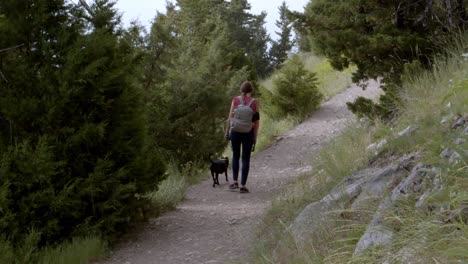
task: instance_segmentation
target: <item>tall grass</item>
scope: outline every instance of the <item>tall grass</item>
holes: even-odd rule
[[[168,177],[159,184],[158,189],[147,194],[146,197],[150,199],[152,204],[152,216],[157,216],[168,211],[175,209],[177,205],[184,199],[187,188],[192,184],[197,183],[204,178],[203,175],[208,175],[208,173],[204,173],[201,165],[195,164],[188,164],[181,168],[172,163],[168,167]]]
[[[299,179],[297,183],[293,184],[273,202],[258,232],[258,241],[256,249],[252,253],[252,263],[448,263],[468,263],[468,154],[468,140],[460,129],[456,130],[451,128],[455,118],[468,114],[468,34],[464,34],[458,41],[435,65],[432,71],[422,71],[418,76],[409,76],[401,95],[403,99],[402,109],[404,113],[392,124],[376,124],[372,130],[350,129],[322,151],[312,163],[315,167],[312,173]],[[381,138],[388,138],[388,143],[384,151],[395,154],[402,154],[414,151],[420,151],[422,162],[435,166],[444,185],[444,190],[430,197],[429,201],[442,207],[435,211],[415,207],[414,200],[404,200],[398,204],[398,210],[388,212],[386,219],[394,233],[393,240],[389,246],[372,248],[359,255],[353,256],[355,246],[373,214],[373,210],[361,210],[359,218],[351,218],[331,224],[332,228],[322,229],[313,234],[305,247],[298,248],[287,228],[305,206],[320,199],[343,178],[364,166],[371,155],[365,147],[371,142]],[[442,150],[447,147],[457,150],[461,157],[457,162],[450,163],[447,159],[439,156]],[[418,129],[409,136],[395,139],[394,134],[410,125]],[[454,140],[463,136],[467,141],[457,145]]]
[[[103,259],[107,253],[107,243],[102,239],[100,237],[92,236],[81,238],[75,238],[71,241],[65,242],[57,246],[49,246],[42,249],[38,249],[35,239],[38,235],[33,230],[26,240],[25,244],[14,249],[10,246],[8,241],[0,240],[0,263],[11,264],[29,264],[33,263],[44,264],[84,264]]]
[[[315,166],[312,175],[304,175],[291,185],[273,201],[270,209],[265,216],[258,232],[256,249],[252,253],[253,263],[313,263],[322,261],[331,248],[323,241],[311,240],[309,244],[309,250],[305,251],[297,246],[289,233],[287,228],[304,207],[311,203],[319,200],[324,196],[340,181],[354,171],[365,166],[370,154],[366,147],[371,141],[371,135],[365,127],[352,124],[342,135],[334,140],[327,146],[319,152],[312,162]],[[337,235],[335,230],[323,229],[315,237],[328,238],[326,242],[331,242]]]

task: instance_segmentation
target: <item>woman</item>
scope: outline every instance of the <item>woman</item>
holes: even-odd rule
[[[240,191],[242,193],[248,193],[249,191],[246,186],[250,165],[250,156],[256,143],[259,127],[259,108],[257,100],[252,97],[253,87],[251,83],[245,80],[240,87],[241,95],[233,98],[230,109],[227,123],[226,134],[226,139],[231,141],[233,154],[232,161],[232,167],[234,183],[229,186],[230,189],[238,189],[239,187],[238,179],[239,169],[239,160],[242,152],[242,165]]]

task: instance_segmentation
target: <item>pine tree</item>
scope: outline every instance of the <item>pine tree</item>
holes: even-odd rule
[[[303,63],[298,55],[294,55],[283,67],[279,69],[277,76],[273,80],[274,89],[273,89],[272,93],[267,95],[269,101],[267,104],[273,105],[269,108],[275,110],[275,114],[281,117],[284,117],[289,115],[296,116],[303,118],[319,107],[323,96],[318,89],[318,82],[315,73],[312,73],[306,70]]]
[[[264,12],[258,15],[254,15],[250,13],[251,7],[247,0],[233,0],[228,4],[227,8],[223,13],[223,17],[227,24],[227,28],[230,39],[234,43],[234,47],[240,50],[239,54],[243,54],[245,57],[241,64],[248,64],[255,72],[255,76],[264,77],[271,73],[270,62],[268,54],[268,44],[271,40],[265,28],[265,23],[266,13]]]
[[[290,13],[286,4],[287,3],[283,1],[282,5],[279,8],[280,18],[275,23],[279,31],[275,32],[279,37],[279,40],[272,42],[272,46],[269,52],[270,54],[270,58],[273,68],[277,68],[288,58],[288,54],[291,50],[293,46],[293,42],[291,39],[292,35],[291,30],[292,32],[292,23],[289,18],[288,14]]]
[[[224,121],[227,115],[231,91],[237,88],[242,79],[246,78],[246,70],[235,68],[238,55],[227,32],[220,10],[223,10],[222,2],[209,0],[197,1],[182,0],[177,2],[178,10],[170,6],[166,14],[158,14],[153,25],[148,44],[148,58],[159,58],[158,62],[151,59],[147,60],[147,83],[152,83],[148,88],[148,95],[151,101],[152,113],[151,123],[154,128],[156,141],[169,155],[173,159],[182,164],[205,160],[207,153],[221,152],[225,146],[225,140],[223,139]]]
[[[385,94],[382,98],[381,107],[371,109],[380,109],[378,115],[384,118],[388,118],[396,114],[394,110],[398,100],[399,88],[401,84],[401,76],[406,64],[417,63],[426,68],[430,68],[433,55],[438,53],[437,39],[446,37],[459,28],[466,28],[466,5],[463,1],[445,0],[423,1],[408,1],[404,0],[390,1],[381,1],[377,0],[367,1],[356,0],[342,1],[317,0],[308,4],[303,15],[296,14],[295,26],[305,39],[311,38],[313,51],[327,56],[332,64],[336,69],[341,70],[352,64],[357,65],[357,71],[353,77],[353,81],[358,82],[370,79],[383,78]]]
[[[17,47],[0,54],[0,70],[5,77],[0,83],[0,191],[0,232],[9,238],[14,246],[20,245],[32,229],[40,233],[38,246],[59,242],[72,236],[82,236],[90,234],[111,234],[126,226],[144,204],[146,200],[137,198],[156,185],[164,168],[154,150],[148,148],[147,112],[142,100],[142,88],[136,85],[134,68],[139,62],[131,44],[127,42],[119,26],[120,22],[112,3],[106,0],[97,0],[85,9],[57,0],[30,0],[26,1],[5,0],[0,3],[0,36],[0,47]]]

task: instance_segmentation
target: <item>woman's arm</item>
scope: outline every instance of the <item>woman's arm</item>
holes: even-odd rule
[[[260,120],[259,111],[259,104],[257,100],[256,104],[257,103],[256,107],[257,113],[256,112],[257,116],[255,119],[254,124],[254,144],[256,144],[257,140],[258,133],[260,125],[259,118]]]

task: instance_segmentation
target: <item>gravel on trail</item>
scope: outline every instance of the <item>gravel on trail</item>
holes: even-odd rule
[[[269,147],[253,156],[251,160],[251,167],[247,184],[251,193],[243,194],[229,189],[222,174],[219,179],[221,185],[213,189],[211,176],[204,181],[188,189],[185,200],[178,205],[176,209],[157,218],[151,219],[135,234],[118,245],[113,249],[109,258],[101,263],[133,264],[186,264],[240,263],[248,263],[248,254],[255,243],[254,238],[256,227],[260,222],[275,195],[295,177],[312,170],[312,156],[343,129],[349,121],[355,118],[346,107],[346,102],[352,102],[358,95],[374,99],[382,93],[377,82],[370,82],[365,91],[354,85],[327,101],[305,121],[275,140]],[[229,170],[228,175],[232,183],[232,174]]]

